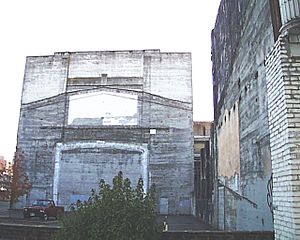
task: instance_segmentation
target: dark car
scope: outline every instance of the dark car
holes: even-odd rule
[[[23,210],[23,212],[24,218],[37,217],[38,217],[41,219],[47,220],[51,217],[53,217],[57,219],[58,215],[63,214],[64,212],[64,207],[56,206],[53,200],[45,199],[37,199],[39,200],[35,200],[30,207],[25,207]]]

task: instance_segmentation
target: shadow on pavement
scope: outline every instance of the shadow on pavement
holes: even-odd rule
[[[158,218],[158,222],[164,224],[162,223],[166,222],[168,231],[190,231],[209,230],[213,230],[213,228],[199,219],[191,215],[160,215]]]

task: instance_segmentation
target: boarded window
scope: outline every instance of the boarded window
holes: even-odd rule
[[[159,206],[160,214],[168,214],[168,198],[164,197],[161,197],[160,200]]]

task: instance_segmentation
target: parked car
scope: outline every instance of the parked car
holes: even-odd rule
[[[55,204],[53,200],[45,199],[37,199],[39,200],[35,200],[30,207],[25,207],[23,210],[23,212],[24,218],[37,217],[38,217],[47,221],[50,217],[53,217],[57,219],[57,218],[59,215],[64,213],[64,207],[59,206],[55,206]]]

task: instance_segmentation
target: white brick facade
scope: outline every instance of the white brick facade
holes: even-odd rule
[[[268,108],[270,132],[270,139],[272,163],[273,175],[273,194],[275,239],[300,239],[300,144],[300,58],[293,53],[295,49],[300,49],[300,44],[295,43],[291,44],[291,40],[296,36],[280,36],[266,60],[268,99]]]

